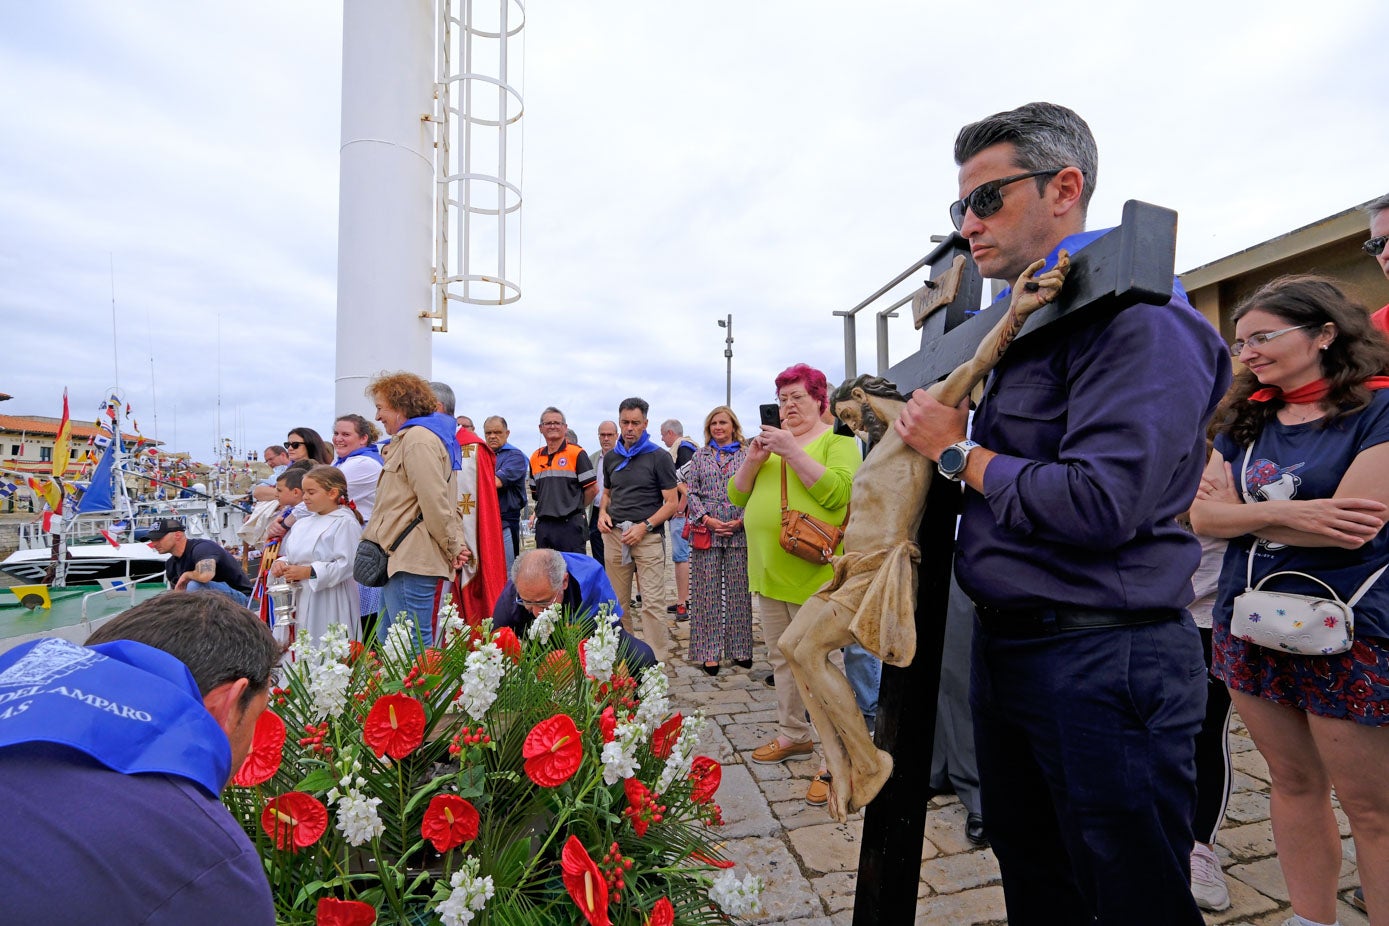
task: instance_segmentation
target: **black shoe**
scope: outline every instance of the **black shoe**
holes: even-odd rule
[[[632,605],[634,609],[639,608],[642,603],[642,599],[640,595],[636,595],[632,601]]]
[[[765,684],[770,687],[775,687],[775,678],[773,674],[768,674],[764,679]]]
[[[1357,887],[1352,893],[1349,899],[1352,906],[1363,912],[1368,913],[1363,887]]]
[[[980,847],[988,846],[989,842],[986,834],[982,815],[975,813],[969,813],[966,820],[965,833],[967,839],[973,846]]]
[[[685,622],[689,620],[688,607],[684,604],[675,606],[674,614],[676,622]]]
[[[700,666],[705,673],[711,676],[718,676],[720,669],[720,664],[711,665],[705,664]]]
[[[734,664],[744,669],[751,669],[753,662],[751,659],[733,659]]]

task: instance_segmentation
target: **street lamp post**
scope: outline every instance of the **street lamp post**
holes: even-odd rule
[[[732,315],[728,314],[725,320],[718,320],[718,325],[727,331],[725,342],[726,346],[724,352],[727,367],[726,378],[726,405],[731,408],[731,379],[732,345],[734,340],[732,332]]]

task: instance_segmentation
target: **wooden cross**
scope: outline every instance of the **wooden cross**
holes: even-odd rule
[[[875,737],[877,747],[892,753],[895,771],[865,812],[853,921],[854,926],[908,926],[915,921],[927,803],[935,793],[929,785],[956,520],[962,500],[959,486],[937,473],[931,484],[917,541],[921,550],[916,613],[917,653],[912,665],[902,668],[883,664]],[[1165,304],[1171,296],[1175,257],[1176,212],[1131,199],[1123,208],[1121,225],[1072,256],[1073,264],[1059,299],[1030,316],[1014,344],[1045,326],[1079,321],[1140,303]],[[942,379],[968,358],[1009,305],[1005,299],[968,318],[965,313],[979,304],[983,284],[963,238],[956,233],[925,258],[933,272],[918,301],[918,321],[923,329],[921,350],[892,367],[886,374],[904,395]],[[938,288],[946,298],[932,298]]]

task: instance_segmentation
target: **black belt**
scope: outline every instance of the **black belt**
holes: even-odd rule
[[[1068,631],[1103,629],[1138,626],[1178,619],[1184,612],[1179,609],[1156,608],[1124,611],[1069,608],[1039,608],[1003,609],[977,604],[976,611],[981,627],[990,635],[1001,637],[1040,637]]]
[[[544,521],[569,521],[577,517],[584,517],[586,513],[582,510],[578,510],[564,515],[538,515],[538,519]]]

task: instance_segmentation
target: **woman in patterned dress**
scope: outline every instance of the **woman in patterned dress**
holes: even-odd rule
[[[704,549],[692,542],[689,660],[711,675],[718,675],[721,659],[727,657],[744,669],[752,666],[751,600],[747,572],[747,547],[742,508],[730,503],[726,486],[744,459],[743,436],[736,414],[727,406],[718,406],[707,415],[704,426],[706,443],[685,466],[685,481],[688,486],[688,517],[694,531],[710,530],[710,545]]]

